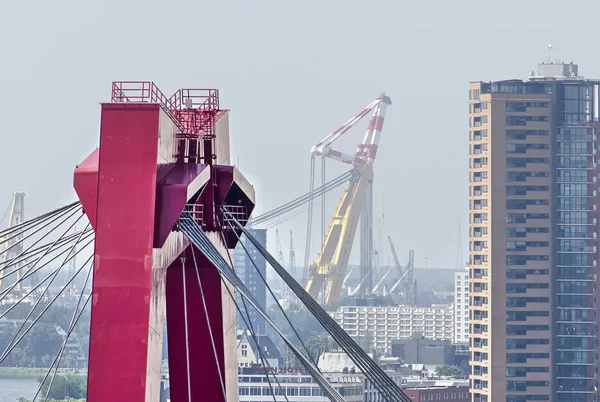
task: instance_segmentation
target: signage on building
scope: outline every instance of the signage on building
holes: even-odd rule
[[[304,367],[290,367],[286,368],[282,367],[278,368],[272,367],[271,368],[259,366],[251,367],[249,371],[253,374],[264,374],[268,373],[281,374],[309,374]]]

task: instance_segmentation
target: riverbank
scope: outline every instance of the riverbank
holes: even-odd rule
[[[37,379],[45,376],[48,371],[48,368],[31,368],[9,367],[0,367],[0,379]],[[68,374],[85,375],[88,373],[84,370],[68,369],[64,369],[60,368],[57,374]]]

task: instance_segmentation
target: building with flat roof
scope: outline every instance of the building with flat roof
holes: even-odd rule
[[[596,304],[598,204],[597,132],[599,128],[599,81],[579,77],[577,64],[540,63],[537,75],[532,72],[528,81],[512,80],[489,82],[470,82],[469,89],[469,222],[470,331],[472,400],[476,402],[523,402],[532,400],[581,402],[598,401],[597,310]]]
[[[341,306],[334,312],[330,314],[345,331],[367,350],[376,350],[381,355],[390,356],[392,350],[391,341],[398,339],[408,339],[417,336],[427,339],[445,340],[452,341],[454,336],[454,306],[450,305],[436,305],[428,307],[394,306]]]
[[[454,303],[455,307],[454,312],[454,337],[453,342],[456,344],[468,344],[469,338],[469,274],[468,270],[455,272],[454,295]]]
[[[392,340],[392,356],[400,358],[403,364],[445,365],[455,365],[455,349],[449,340],[408,339]]]

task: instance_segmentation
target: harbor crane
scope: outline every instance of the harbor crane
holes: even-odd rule
[[[387,106],[391,104],[391,99],[383,94],[343,125],[314,146],[311,151],[311,193],[314,188],[314,166],[316,157],[328,158],[352,165],[352,173],[336,208],[328,230],[325,235],[321,249],[315,262],[309,265],[306,290],[315,300],[323,290],[323,304],[329,305],[339,301],[352,247],[362,211],[367,211],[362,213],[361,239],[361,276],[370,275],[373,251],[372,232],[372,195],[373,165],[377,152]],[[353,126],[372,111],[372,116],[362,142],[352,156],[333,149],[332,144]],[[309,233],[312,220],[312,202],[309,206]],[[307,251],[310,241],[310,235],[307,235]],[[367,288],[372,288],[372,284],[367,282]],[[368,264],[363,264],[364,259]],[[322,200],[322,211],[324,206]]]
[[[407,265],[404,270],[400,263],[394,246],[391,237],[388,236],[388,238],[394,262],[398,275],[398,280],[391,286],[389,293],[393,294],[400,285],[399,292],[402,298],[401,302],[406,305],[415,306],[417,302],[417,284],[415,279],[414,281],[414,250],[409,250],[409,260]]]
[[[18,258],[23,252],[23,230],[16,229],[15,231],[11,231],[1,239],[3,245],[0,257],[0,290],[5,290],[8,281],[8,287],[17,281],[15,290],[22,291],[21,282],[21,278],[23,269],[26,265],[26,261],[22,259],[9,269],[6,269],[6,271],[16,271],[15,275],[5,276],[5,265],[9,262]],[[14,192],[12,203],[10,209],[10,213],[8,229],[16,228],[24,222],[24,206],[25,192],[21,191]],[[12,279],[6,280],[2,279],[6,276]],[[15,280],[12,280],[14,276]]]

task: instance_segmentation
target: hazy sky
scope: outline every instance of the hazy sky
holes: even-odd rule
[[[391,98],[375,171],[376,247],[380,237],[392,236],[402,261],[410,248],[415,249],[417,265],[423,266],[426,256],[430,267],[455,267],[459,217],[462,222],[463,257],[467,258],[468,131],[467,82],[524,77],[547,57],[547,43],[554,45],[556,57],[579,63],[582,75],[600,78],[600,56],[592,50],[597,36],[600,1],[578,1],[575,8],[560,2],[495,1],[494,6],[468,0],[416,2],[381,0],[371,3],[363,1],[183,1],[127,0],[115,1],[35,0],[4,2],[0,16],[0,118],[2,122],[0,164],[3,174],[0,189],[0,215],[7,208],[14,190],[25,190],[28,218],[76,199],[72,187],[72,170],[98,143],[100,102],[109,100],[111,80],[153,80],[168,94],[180,87],[213,87],[221,89],[221,104],[231,109],[232,153],[240,157],[241,169],[257,188],[258,212],[265,212],[308,190],[309,150],[315,143],[385,91]],[[305,217],[301,216],[278,226],[287,259],[290,229],[294,231],[298,263],[304,258]],[[366,125],[364,121],[340,147],[352,153]],[[387,263],[390,249],[383,243],[383,259]],[[331,178],[340,168],[331,164]],[[336,201],[334,197],[327,202],[331,209]]]

